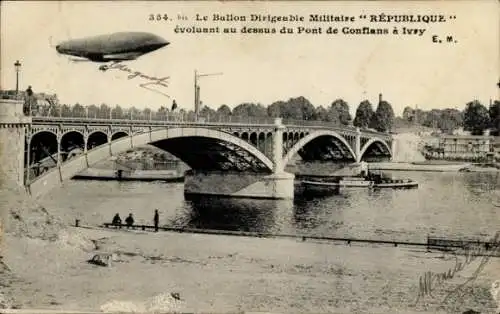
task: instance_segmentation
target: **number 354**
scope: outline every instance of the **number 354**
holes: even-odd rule
[[[149,14],[149,21],[159,21],[163,20],[167,21],[168,19],[168,15],[166,14]]]

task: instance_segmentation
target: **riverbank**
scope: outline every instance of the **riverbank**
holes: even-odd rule
[[[413,171],[436,172],[458,172],[462,171],[471,172],[496,172],[500,171],[500,169],[491,165],[477,164],[468,163],[452,162],[431,162],[399,163],[391,162],[373,163],[369,163],[369,169],[372,170],[401,171]]]
[[[56,242],[7,236],[5,242],[7,249],[4,260],[11,270],[22,277],[22,283],[12,287],[18,306],[30,308],[101,311],[129,311],[234,312],[246,311],[295,312],[356,312],[385,313],[402,311],[406,313],[419,312],[438,313],[440,300],[475,271],[479,264],[473,262],[449,281],[433,291],[434,299],[426,299],[420,304],[414,305],[419,292],[418,278],[426,271],[445,271],[455,265],[454,259],[443,260],[440,254],[395,247],[335,244],[285,239],[266,239],[217,235],[183,234],[166,232],[152,233],[140,231],[114,231],[95,228],[70,228]],[[492,259],[474,282],[464,288],[466,295],[461,298],[453,297],[441,312],[460,312],[470,309],[490,313],[495,306],[491,297],[487,292],[500,266],[498,259]],[[110,267],[101,267],[85,263],[97,252],[115,253],[115,260]],[[180,301],[169,297],[172,293],[178,293]]]
[[[402,171],[420,171],[443,172],[455,172],[462,171],[465,169],[470,169],[471,165],[466,163],[442,164],[431,164],[409,163],[401,163],[385,162],[380,163],[369,163],[369,170],[379,170]]]

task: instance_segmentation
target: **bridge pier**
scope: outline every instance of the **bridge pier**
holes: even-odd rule
[[[31,123],[31,117],[24,116],[23,111],[23,102],[20,100],[14,100],[0,99],[0,167],[1,171],[0,178],[0,186],[13,183],[24,187],[24,176],[25,170],[24,166],[25,156],[25,139],[26,129]]]
[[[187,172],[185,176],[184,189],[185,196],[200,195],[205,195],[229,197],[253,198],[264,199],[293,199],[294,175],[289,173],[264,174],[252,173],[209,172]]]
[[[283,158],[283,131],[285,128],[280,119],[276,119],[272,140],[272,151],[273,173],[255,173],[247,172],[243,173],[219,172],[188,172],[185,176],[185,186],[184,184],[185,195],[209,195],[231,197],[239,197],[269,199],[293,199],[294,195],[294,179],[295,175],[284,171]]]
[[[362,157],[361,154],[361,132],[359,127],[356,128],[356,129],[354,150],[356,158],[356,162],[358,163],[360,162]]]

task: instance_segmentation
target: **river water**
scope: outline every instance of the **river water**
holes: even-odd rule
[[[500,173],[453,173],[393,172],[394,177],[409,178],[419,181],[419,189],[401,190],[386,189],[377,191],[359,190],[342,190],[336,195],[317,197],[296,195],[295,201],[251,200],[247,199],[207,198],[184,200],[183,183],[90,181],[69,181],[63,188],[54,190],[42,200],[43,204],[69,224],[80,218],[82,225],[99,225],[105,222],[110,222],[115,213],[119,213],[123,220],[129,213],[133,213],[136,223],[152,224],[154,209],[159,209],[161,226],[247,231],[335,237],[346,237],[424,242],[428,235],[451,238],[490,238],[500,227],[499,208],[494,204],[500,205]]]

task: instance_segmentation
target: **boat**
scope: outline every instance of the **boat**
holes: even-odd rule
[[[423,162],[401,163],[370,163],[370,170],[376,170],[399,171],[412,171],[435,172],[470,172],[471,163],[447,163],[435,164]]]
[[[406,179],[402,180],[391,180],[388,182],[386,182],[374,183],[372,187],[375,188],[391,188],[395,189],[402,188],[417,188],[418,186],[418,182],[410,179]]]
[[[359,188],[374,188],[372,189],[385,188],[401,189],[406,188],[417,188],[419,183],[410,179],[385,179],[371,180],[361,177],[357,178],[353,177],[348,178],[343,178],[337,182],[333,181],[309,180],[305,180],[301,181],[302,185],[307,189],[322,189]]]

